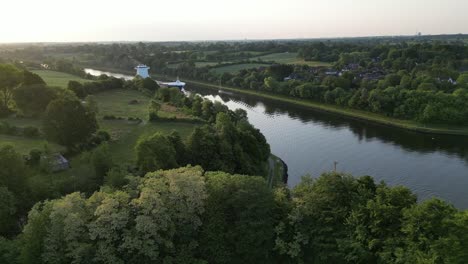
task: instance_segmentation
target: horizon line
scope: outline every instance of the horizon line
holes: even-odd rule
[[[377,38],[421,37],[453,36],[468,36],[468,33],[440,33],[438,34],[424,34],[420,35],[416,34],[408,35],[410,34],[392,35],[363,35],[359,36],[325,37],[314,37],[308,38],[304,37],[292,38],[261,38],[217,39],[191,40],[110,40],[88,41],[18,41],[14,41],[10,42],[6,41],[0,41],[0,45],[9,44],[56,44],[77,43],[75,44],[84,43],[166,43],[189,42],[232,42],[255,41],[297,41],[304,40],[302,41],[313,40],[333,40],[354,39]]]

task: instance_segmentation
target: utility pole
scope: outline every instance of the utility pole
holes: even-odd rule
[[[334,172],[338,171],[337,170],[337,166],[338,162],[336,161],[333,162],[334,166]]]

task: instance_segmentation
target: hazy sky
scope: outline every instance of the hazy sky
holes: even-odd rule
[[[468,33],[468,0],[275,0],[123,0],[0,0],[0,42],[84,41],[140,41],[242,39],[309,38],[390,35],[412,35],[419,31],[425,34],[456,33]]]

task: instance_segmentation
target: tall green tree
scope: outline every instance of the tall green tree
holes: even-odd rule
[[[25,164],[23,157],[18,153],[14,149],[11,145],[8,145],[0,147],[0,186],[7,187],[9,191],[13,193],[18,198],[23,195],[27,192],[27,186],[26,182],[28,174],[28,170]]]
[[[46,110],[43,125],[43,129],[47,138],[52,141],[65,146],[70,149],[74,149],[78,144],[87,142],[85,141],[97,130],[98,126],[94,112],[91,111],[81,104],[81,102],[74,98],[69,96],[62,96],[52,101],[51,101]]]
[[[9,191],[7,187],[0,186],[0,235],[5,235],[12,236],[14,231],[16,231],[16,203],[17,203],[16,198],[13,193]]]
[[[414,205],[404,211],[403,219],[404,245],[397,254],[399,263],[413,263],[417,264],[430,263],[464,263],[468,257],[468,253],[465,249],[468,244],[468,227],[465,222],[460,225],[459,219],[461,220],[463,214],[458,213],[454,207],[438,199],[431,199],[420,204]]]
[[[74,92],[77,97],[81,99],[83,99],[86,97],[87,93],[87,92],[84,87],[83,84],[77,81],[70,80],[68,83],[67,88],[73,92]]]
[[[0,64],[0,114],[8,112],[13,96],[13,91],[23,80],[23,76],[22,72],[13,65],[5,64]]]
[[[168,169],[177,167],[176,151],[170,141],[162,134],[158,132],[148,137],[143,137],[139,139],[135,147],[136,154],[137,158],[137,164],[142,172],[149,172],[158,170],[163,169]]]
[[[60,199],[39,203],[30,211],[27,224],[20,238],[21,251],[20,262],[25,263],[172,263],[201,263],[194,257],[199,245],[197,239],[198,232],[202,224],[201,217],[205,209],[206,192],[203,171],[200,167],[188,167],[175,170],[163,171],[148,174],[144,177],[133,178],[125,190],[95,192],[88,200],[81,193],[72,193]]]
[[[203,215],[203,223],[200,236],[199,256],[209,263],[272,263],[275,219],[274,214],[275,203],[273,194],[262,177],[232,175],[220,172],[205,173],[208,198],[206,202],[206,211]]]
[[[46,85],[45,81],[37,74],[29,71],[28,70],[24,70],[23,73],[23,80],[22,84],[25,85]]]
[[[29,115],[36,116],[42,114],[46,109],[48,105],[52,100],[56,98],[57,94],[55,89],[48,87],[43,84],[38,84],[24,85],[24,84],[16,88],[13,92],[13,98],[17,106],[24,114]]]

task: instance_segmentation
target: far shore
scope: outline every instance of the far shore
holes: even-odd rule
[[[372,122],[384,125],[423,133],[453,135],[468,136],[468,127],[457,127],[438,125],[421,124],[414,121],[397,119],[365,111],[353,109],[327,104],[319,103],[307,100],[269,93],[262,91],[257,91],[231,87],[225,86],[184,78],[183,79],[189,84],[191,83],[212,89],[221,90],[225,90],[262,97],[292,104],[303,106],[320,111],[337,114],[351,118],[366,121]],[[132,74],[133,72],[110,68],[94,67],[89,67],[98,70],[128,74]],[[152,74],[152,76],[165,79],[173,79],[177,77],[156,74]]]

